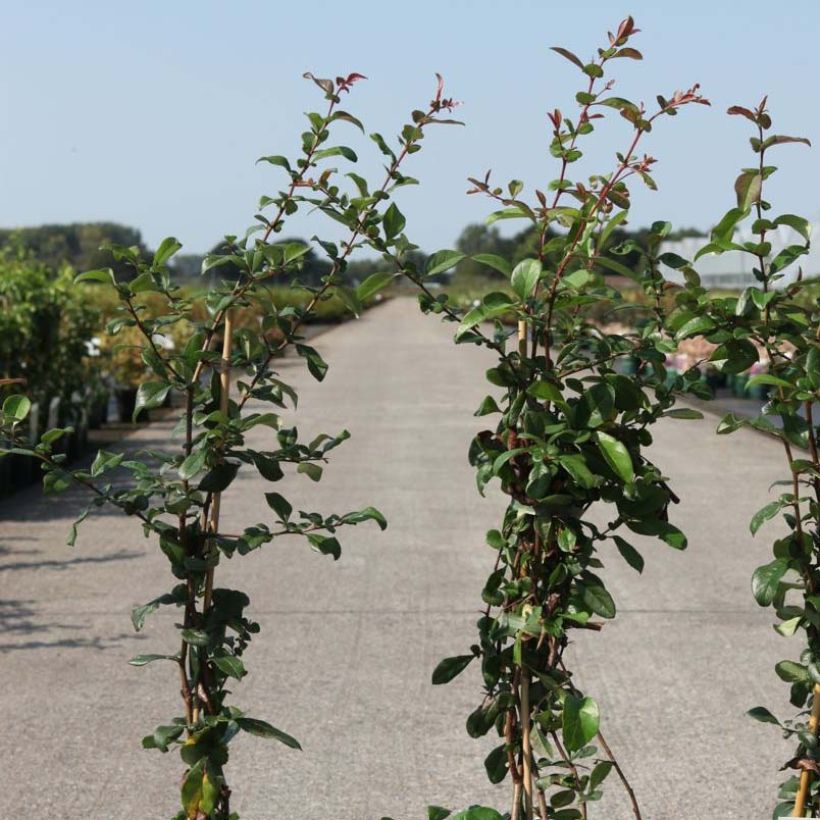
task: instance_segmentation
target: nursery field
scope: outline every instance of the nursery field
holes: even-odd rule
[[[399,298],[314,340],[331,369],[321,386],[310,378],[300,358],[284,359],[281,372],[300,392],[300,433],[348,428],[354,440],[337,451],[320,485],[284,479],[290,499],[340,512],[370,503],[385,512],[389,528],[359,527],[345,534],[338,563],[280,539],[247,557],[251,570],[242,581],[267,638],[249,648],[252,673],[240,684],[249,713],[258,712],[301,740],[304,752],[241,737],[231,746],[237,809],[244,820],[324,816],[339,820],[422,819],[428,802],[448,806],[499,796],[487,782],[480,762],[494,741],[465,739],[464,720],[481,693],[478,669],[471,667],[448,686],[433,689],[429,675],[441,657],[465,653],[473,640],[482,584],[494,560],[483,533],[498,522],[505,498],[494,490],[480,498],[465,453],[482,420],[471,415],[485,393],[474,373],[493,361],[483,348],[452,346],[452,328],[419,314],[412,300]],[[670,517],[690,537],[687,553],[636,536],[647,564],[640,578],[613,548],[602,556],[619,616],[600,633],[582,632],[566,655],[594,687],[604,718],[602,729],[637,793],[646,820],[677,820],[697,817],[742,820],[770,815],[787,747],[772,730],[745,716],[748,708],[763,704],[777,714],[787,709],[785,688],[771,671],[775,661],[800,654],[772,630],[772,615],[752,599],[748,578],[769,556],[772,521],[753,538],[746,522],[768,500],[765,489],[782,471],[779,444],[750,430],[716,438],[714,416],[699,421],[667,419],[658,426],[653,454],[682,500]],[[4,762],[3,816],[20,818],[58,815],[65,820],[170,817],[179,773],[156,753],[140,749],[139,740],[177,706],[173,670],[159,662],[138,670],[126,661],[142,651],[173,651],[175,612],[158,612],[139,635],[131,630],[129,610],[165,589],[167,570],[151,543],[110,511],[91,516],[73,549],[64,545],[80,490],[48,498],[35,485],[0,503],[0,638],[5,694],[0,705],[0,757]],[[267,519],[262,479],[242,474],[226,493],[225,524]],[[170,441],[171,420],[141,428],[123,442],[125,449],[160,448]],[[611,787],[592,816],[626,820],[633,815],[619,788]],[[222,561],[220,584],[240,583],[231,562]],[[270,429],[259,425],[248,438],[261,446]]]

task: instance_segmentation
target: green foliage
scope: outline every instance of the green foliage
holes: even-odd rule
[[[341,557],[340,532],[365,521],[387,527],[383,514],[371,506],[341,514],[298,510],[275,488],[264,494],[270,513],[227,534],[219,525],[220,498],[241,471],[254,471],[275,487],[288,471],[319,482],[331,451],[350,437],[347,431],[302,441],[291,422],[298,395],[276,372],[278,358],[289,350],[300,356],[311,375],[321,381],[329,368],[317,350],[305,343],[299,331],[332,299],[354,313],[397,275],[406,261],[419,258],[404,232],[405,220],[392,198],[396,190],[412,181],[400,171],[408,157],[419,149],[427,125],[445,121],[436,115],[451,104],[438,94],[426,113],[416,110],[393,151],[381,137],[373,141],[391,157],[383,182],[371,184],[354,174],[340,178],[337,166],[357,159],[351,150],[331,144],[338,132],[359,121],[339,108],[341,97],[361,75],[331,80],[310,77],[325,93],[325,113],[310,112],[298,159],[265,158],[285,173],[286,180],[277,196],[264,197],[255,224],[242,237],[230,236],[202,265],[211,285],[200,300],[174,282],[171,267],[180,242],[169,236],[150,257],[137,247],[110,245],[116,269],[93,270],[76,277],[75,294],[80,300],[106,287],[114,293],[106,333],[116,343],[124,337],[141,373],[136,412],[159,405],[170,392],[180,396],[185,408],[178,427],[180,447],[130,456],[100,451],[89,469],[71,470],[56,449],[65,430],[50,430],[32,447],[18,433],[30,404],[21,393],[7,398],[2,407],[0,435],[11,443],[0,452],[26,454],[42,463],[45,492],[60,492],[76,482],[90,491],[91,505],[79,514],[70,539],[91,508],[112,505],[134,519],[169,564],[171,587],[131,613],[134,628],[147,629],[150,615],[163,607],[175,609],[178,649],[174,655],[145,653],[130,660],[135,667],[160,662],[174,667],[171,686],[181,687],[183,711],[142,739],[144,748],[178,752],[186,768],[180,792],[182,820],[235,820],[226,773],[230,742],[243,733],[274,740],[298,750],[299,742],[284,731],[229,704],[231,692],[247,673],[246,650],[261,627],[247,616],[250,600],[244,592],[214,585],[218,565],[291,535],[325,556]],[[345,226],[347,237],[341,245],[317,238],[312,246],[292,241],[272,241],[283,231],[288,217],[302,209],[316,211]],[[350,258],[362,246],[378,252],[392,268],[367,279],[357,295],[343,276]],[[297,283],[305,299],[282,298],[271,283]],[[270,429],[263,450],[248,435],[259,425]],[[345,192],[340,182],[353,176],[356,192]],[[310,281],[303,281],[307,262],[313,265]],[[237,375],[233,392],[227,390],[232,372]]]
[[[752,591],[758,605],[772,608],[779,621],[775,628],[784,637],[801,636],[800,663],[784,660],[777,664],[775,674],[790,685],[791,703],[801,712],[793,719],[779,723],[765,708],[757,707],[749,713],[758,720],[778,724],[785,735],[797,741],[795,755],[784,765],[801,771],[799,788],[794,777],[783,783],[774,817],[803,815],[807,807],[815,817],[820,805],[817,784],[808,786],[820,758],[816,726],[810,726],[803,708],[820,705],[820,569],[820,465],[817,402],[820,397],[820,295],[815,287],[798,280],[783,288],[785,274],[795,269],[810,247],[809,222],[793,214],[773,215],[773,206],[765,198],[767,181],[777,169],[767,163],[771,147],[786,143],[804,143],[808,140],[780,135],[766,136],[772,125],[765,97],[756,108],[733,106],[728,113],[749,120],[754,128],[751,144],[755,159],[754,168],[743,168],[735,184],[736,204],[720,221],[698,257],[732,250],[749,256],[756,282],[738,295],[716,297],[703,291],[695,275],[687,278],[687,288],[679,294],[668,325],[680,334],[695,323],[707,340],[719,345],[712,356],[715,366],[730,374],[739,372],[761,360],[768,370],[749,382],[769,386],[769,399],[757,417],[747,420],[728,415],[721,423],[717,433],[729,433],[746,426],[767,432],[781,441],[787,470],[785,480],[775,483],[787,490],[761,508],[750,521],[750,532],[756,535],[771,519],[778,519],[772,561],[757,568],[752,576]],[[768,233],[781,225],[788,225],[798,237],[793,244],[772,258]],[[741,243],[734,235],[743,222],[749,223],[754,240]]]
[[[137,248],[142,253],[148,253],[138,230],[118,224],[117,223],[77,223],[65,225],[44,225],[36,227],[15,229],[0,229],[0,249],[21,249],[32,258],[52,269],[58,269],[68,265],[76,270],[89,270],[110,267],[124,273],[126,269],[114,256],[106,243]]]
[[[590,65],[568,56],[585,73],[577,119],[553,111],[551,153],[559,161],[559,175],[546,187],[525,198],[521,180],[495,187],[488,176],[472,180],[473,191],[490,197],[497,209],[486,221],[526,220],[526,252],[500,247],[493,229],[470,230],[457,249],[507,281],[466,308],[430,288],[423,272],[405,266],[405,274],[418,287],[421,309],[457,324],[456,343],[481,345],[495,352],[498,361],[485,375],[492,388],[475,415],[496,420],[473,439],[469,453],[480,492],[496,481],[509,501],[501,526],[486,538],[497,556],[481,595],[485,605],[471,653],[442,660],[433,674],[433,683],[446,683],[476,659],[485,692],[466,725],[473,738],[495,730],[503,741],[484,761],[489,780],[495,784],[510,775],[516,785],[507,817],[576,819],[587,816],[586,804],[601,797],[600,786],[612,763],[596,759],[600,716],[596,701],[580,691],[565,655],[573,628],[600,630],[605,620],[615,617],[617,607],[601,572],[610,555],[641,571],[645,561],[624,536],[626,531],[657,537],[677,549],[686,546],[683,534],[668,519],[668,507],[676,499],[663,474],[648,456],[652,424],[671,413],[678,393],[688,392],[692,379],[668,374],[663,362],[676,345],[664,328],[667,307],[659,257],[661,241],[671,233],[668,223],[654,223],[643,243],[614,249],[615,230],[623,230],[630,201],[627,181],[632,177],[654,187],[650,174],[652,160],[637,153],[638,144],[661,118],[676,114],[685,104],[706,103],[696,88],[660,99],[655,112],[608,94],[612,84],[601,78],[615,57],[641,58],[627,43],[635,30],[628,17]],[[583,180],[573,174],[585,138],[595,130],[599,116],[615,108],[631,131],[612,171]],[[595,323],[602,305],[617,306],[624,297],[605,277],[611,268],[629,278],[643,293],[650,310],[640,332],[607,334]],[[472,807],[455,818],[501,818],[495,809]],[[594,522],[591,510],[605,505],[610,508],[604,530]],[[623,376],[617,364],[627,357],[637,364],[634,377]]]
[[[34,260],[29,253],[6,249],[0,252],[0,379],[24,379],[28,395],[40,404],[45,419],[48,401],[55,397],[63,398],[63,406],[69,409],[72,393],[88,388],[91,375],[87,345],[98,325],[99,312],[85,301],[73,286],[71,272],[65,269],[57,273],[44,264]],[[73,421],[68,415],[62,421]]]

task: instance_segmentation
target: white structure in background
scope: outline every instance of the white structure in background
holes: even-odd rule
[[[757,260],[750,254],[733,251],[728,251],[718,255],[711,254],[701,257],[693,266],[700,275],[704,287],[716,289],[739,289],[758,283],[751,272]],[[784,277],[775,283],[775,288],[783,288],[797,279],[798,269],[802,268],[804,280],[820,276],[820,246],[812,244],[809,253],[800,257],[784,271]],[[662,243],[661,252],[672,252],[691,262],[700,248],[709,241],[707,237],[695,237]],[[766,238],[772,245],[771,259],[782,249],[793,244],[804,244],[804,239],[791,228],[781,225],[776,230],[767,232]],[[664,266],[662,272],[670,282],[683,282],[683,276],[677,271]],[[757,240],[754,235],[741,230],[735,233],[734,242],[741,243]],[[820,222],[812,225],[812,237],[820,235]]]

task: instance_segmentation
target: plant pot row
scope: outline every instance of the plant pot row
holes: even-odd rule
[[[108,419],[109,394],[107,389],[88,390],[86,396],[76,394],[64,409],[62,399],[56,398],[41,405],[37,403],[33,404],[27,427],[23,432],[31,443],[36,442],[43,425],[48,429],[55,427],[70,427],[74,430],[60,439],[54,451],[65,455],[70,463],[84,455],[88,449],[88,433],[90,429],[99,429]],[[40,480],[42,474],[37,461],[24,455],[12,454],[0,459],[0,497],[9,495]]]

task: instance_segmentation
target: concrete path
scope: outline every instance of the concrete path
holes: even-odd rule
[[[479,674],[474,667],[446,687],[431,687],[429,674],[441,656],[465,652],[472,642],[482,583],[494,560],[483,533],[499,521],[503,499],[478,497],[465,451],[480,422],[471,415],[486,391],[481,376],[493,359],[486,351],[451,345],[451,328],[418,313],[411,302],[399,299],[315,340],[332,367],[321,386],[309,378],[300,359],[283,362],[282,373],[300,389],[299,425],[305,434],[349,428],[354,438],[339,449],[319,486],[300,476],[287,479],[287,489],[308,508],[342,512],[372,503],[391,521],[385,534],[368,524],[344,533],[342,559],[336,563],[298,543],[279,542],[220,568],[217,584],[248,589],[262,633],[246,655],[251,674],[236,688],[236,703],[300,738],[303,753],[247,736],[236,741],[229,771],[242,820],[424,818],[428,802],[455,808],[486,800],[503,809],[509,789],[487,785],[481,760],[492,743],[469,739],[463,721],[479,700]],[[605,734],[635,786],[646,820],[750,820],[769,817],[786,750],[776,730],[745,718],[745,709],[760,704],[788,716],[787,687],[774,677],[773,662],[799,654],[799,646],[773,633],[770,616],[750,598],[749,574],[768,557],[769,527],[752,540],[746,524],[783,468],[777,443],[749,432],[715,438],[713,417],[701,422],[669,421],[658,430],[655,454],[684,501],[673,515],[691,537],[685,554],[648,541],[644,576],[638,577],[612,549],[605,571],[620,612],[602,634],[582,634],[568,656],[588,689],[602,704]],[[175,651],[171,613],[154,616],[140,636],[130,630],[129,609],[170,587],[165,559],[132,521],[110,512],[88,520],[74,549],[63,546],[78,493],[47,500],[34,488],[0,504],[0,662],[4,689],[0,701],[0,815],[17,820],[160,820],[176,812],[175,791],[182,766],[140,747],[140,738],[178,712],[175,674],[160,662],[138,670],[125,662],[136,653]],[[247,477],[233,485],[223,506],[229,522],[266,520],[262,483]],[[590,809],[594,820],[627,820],[632,816],[613,776],[604,802]],[[171,425],[156,424],[128,439],[127,447],[161,446]]]

